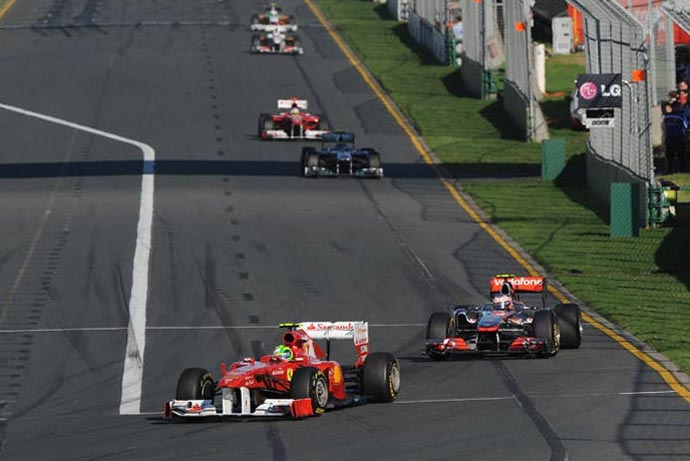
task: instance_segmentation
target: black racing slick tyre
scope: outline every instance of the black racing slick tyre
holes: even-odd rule
[[[303,147],[302,150],[301,160],[300,165],[300,169],[301,175],[305,175],[305,169],[307,165],[307,160],[310,155],[315,154],[315,148],[311,147]]]
[[[258,134],[260,138],[263,131],[272,130],[274,129],[273,116],[268,113],[263,113],[259,115],[258,128]]]
[[[200,368],[188,368],[183,371],[180,376],[177,384],[176,397],[177,400],[212,400],[216,389],[216,385],[208,371]]]
[[[431,316],[428,322],[426,334],[426,340],[442,340],[449,337],[450,329],[451,317],[450,313],[444,312],[434,312]],[[449,354],[436,351],[428,347],[427,350],[427,355],[435,360],[446,360],[449,358]]]
[[[374,402],[381,403],[389,403],[394,401],[397,397],[399,393],[401,384],[400,377],[400,363],[391,353],[377,352],[368,355],[364,363],[362,370],[362,393]]]
[[[576,349],[580,347],[581,341],[582,325],[581,314],[578,304],[559,304],[555,306],[554,310],[557,316],[560,333],[560,347],[564,349]]]
[[[560,346],[558,324],[553,311],[547,309],[536,311],[533,320],[534,337],[545,340],[546,344],[545,350],[542,355],[546,357],[556,356]]]
[[[332,130],[331,125],[329,120],[326,116],[322,115],[318,115],[319,119],[318,129],[321,130],[326,131],[330,131]]]
[[[261,45],[261,40],[260,35],[253,35],[251,45],[251,50],[252,52],[256,52],[260,49]]]
[[[310,367],[303,367],[295,370],[291,381],[290,394],[290,398],[295,399],[302,399],[309,398],[312,404],[312,408],[315,414],[320,414],[324,413],[329,400],[329,390],[328,381],[323,372],[316,368]]]
[[[377,152],[373,152],[369,154],[369,167],[372,168],[381,168],[381,161],[380,154]]]
[[[305,164],[306,168],[318,168],[319,166],[319,154],[315,152],[311,152],[306,156],[305,160]]]

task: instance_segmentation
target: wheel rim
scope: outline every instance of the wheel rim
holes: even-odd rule
[[[208,380],[204,380],[202,383],[201,391],[201,395],[202,399],[207,400],[211,400],[213,397],[213,385],[212,381]]]
[[[320,408],[325,408],[328,402],[328,388],[327,384],[323,378],[317,378],[315,387],[314,391],[316,404]]]
[[[400,387],[400,371],[397,362],[394,362],[391,368],[389,376],[389,381],[391,389],[393,396],[397,395],[399,391]]]

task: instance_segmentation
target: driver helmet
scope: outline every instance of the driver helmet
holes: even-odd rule
[[[494,310],[505,311],[513,310],[513,306],[512,297],[505,295],[497,296],[492,300]]]
[[[298,116],[300,115],[300,111],[297,105],[295,104],[293,104],[291,109],[290,111],[290,115],[293,116]]]
[[[290,347],[281,344],[275,347],[273,354],[276,357],[278,357],[288,361],[293,359],[294,355],[292,350]]]
[[[274,33],[270,35],[274,44],[279,45],[281,44],[283,40],[281,35],[277,33]]]

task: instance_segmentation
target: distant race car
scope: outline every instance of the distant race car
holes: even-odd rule
[[[453,308],[452,312],[437,312],[432,314],[428,323],[426,337],[426,354],[434,360],[446,360],[452,354],[520,354],[528,356],[547,357],[555,356],[560,349],[580,348],[582,328],[580,308],[574,304],[558,304],[552,309],[545,307],[545,297],[546,281],[545,277],[520,277],[510,274],[501,274],[490,279],[490,301],[481,306],[471,305],[459,305]],[[519,300],[519,293],[541,293],[542,307],[528,306]]]
[[[305,100],[294,98],[278,100],[277,105],[279,112],[278,114],[272,114],[266,113],[260,114],[258,124],[258,134],[261,139],[268,140],[320,139],[323,134],[330,132],[330,125],[328,119],[322,115],[314,115],[306,112],[309,103]]]
[[[286,54],[299,55],[303,54],[303,49],[300,43],[299,37],[293,34],[287,33],[285,26],[270,26],[265,29],[264,33],[260,34],[255,34],[252,39],[251,53],[278,54]]]
[[[308,177],[349,175],[354,176],[378,178],[383,178],[383,171],[380,154],[374,148],[355,148],[355,134],[346,132],[333,132],[321,136],[322,145],[320,149],[305,146],[302,150],[301,169],[303,176]]]
[[[252,18],[251,30],[257,31],[262,30],[279,25],[285,27],[287,31],[295,31],[299,28],[294,22],[294,16],[285,14],[282,12],[282,8],[276,3],[268,3],[263,12],[255,15]]]
[[[334,408],[359,404],[369,401],[387,403],[396,400],[400,389],[400,364],[392,354],[379,352],[369,353],[368,322],[309,322],[281,324],[287,330],[272,355],[265,355],[258,359],[247,358],[229,365],[221,364],[221,378],[216,382],[206,369],[190,368],[183,371],[177,383],[176,398],[165,403],[163,415],[167,418],[243,417],[253,416],[299,418],[317,415]],[[353,339],[358,359],[353,366],[345,366],[330,359],[330,340]],[[327,346],[325,353],[317,343],[317,339],[326,340]]]

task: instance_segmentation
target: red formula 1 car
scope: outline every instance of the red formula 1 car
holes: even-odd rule
[[[400,368],[398,360],[390,353],[368,353],[368,324],[364,322],[304,322],[280,325],[288,330],[283,334],[282,342],[271,354],[257,359],[247,358],[229,365],[221,364],[221,378],[216,382],[206,370],[198,368],[185,369],[178,380],[176,399],[166,402],[164,412],[165,418],[234,417],[248,417],[252,416],[300,418],[320,414],[331,408],[359,404],[368,400],[376,402],[391,402],[396,399],[400,388]],[[358,357],[356,363],[348,367],[329,359],[330,340],[353,339]],[[326,339],[327,347],[325,353],[315,340]]]
[[[433,359],[444,360],[454,353],[465,354],[521,354],[529,356],[551,357],[555,355],[560,348],[579,348],[581,340],[581,314],[578,306],[574,304],[558,304],[553,309],[545,307],[545,295],[546,281],[544,277],[519,277],[509,274],[496,275],[490,282],[490,301],[481,306],[471,305],[461,305],[454,307],[451,313],[439,312],[432,314],[428,322],[426,338],[426,354]],[[542,307],[529,306],[520,301],[520,293],[541,293]]]
[[[277,102],[279,113],[275,114],[264,113],[259,115],[258,126],[258,134],[261,139],[266,140],[320,139],[322,135],[331,131],[329,122],[325,116],[321,115],[314,115],[306,112],[309,103],[305,100],[294,98],[279,100]]]

